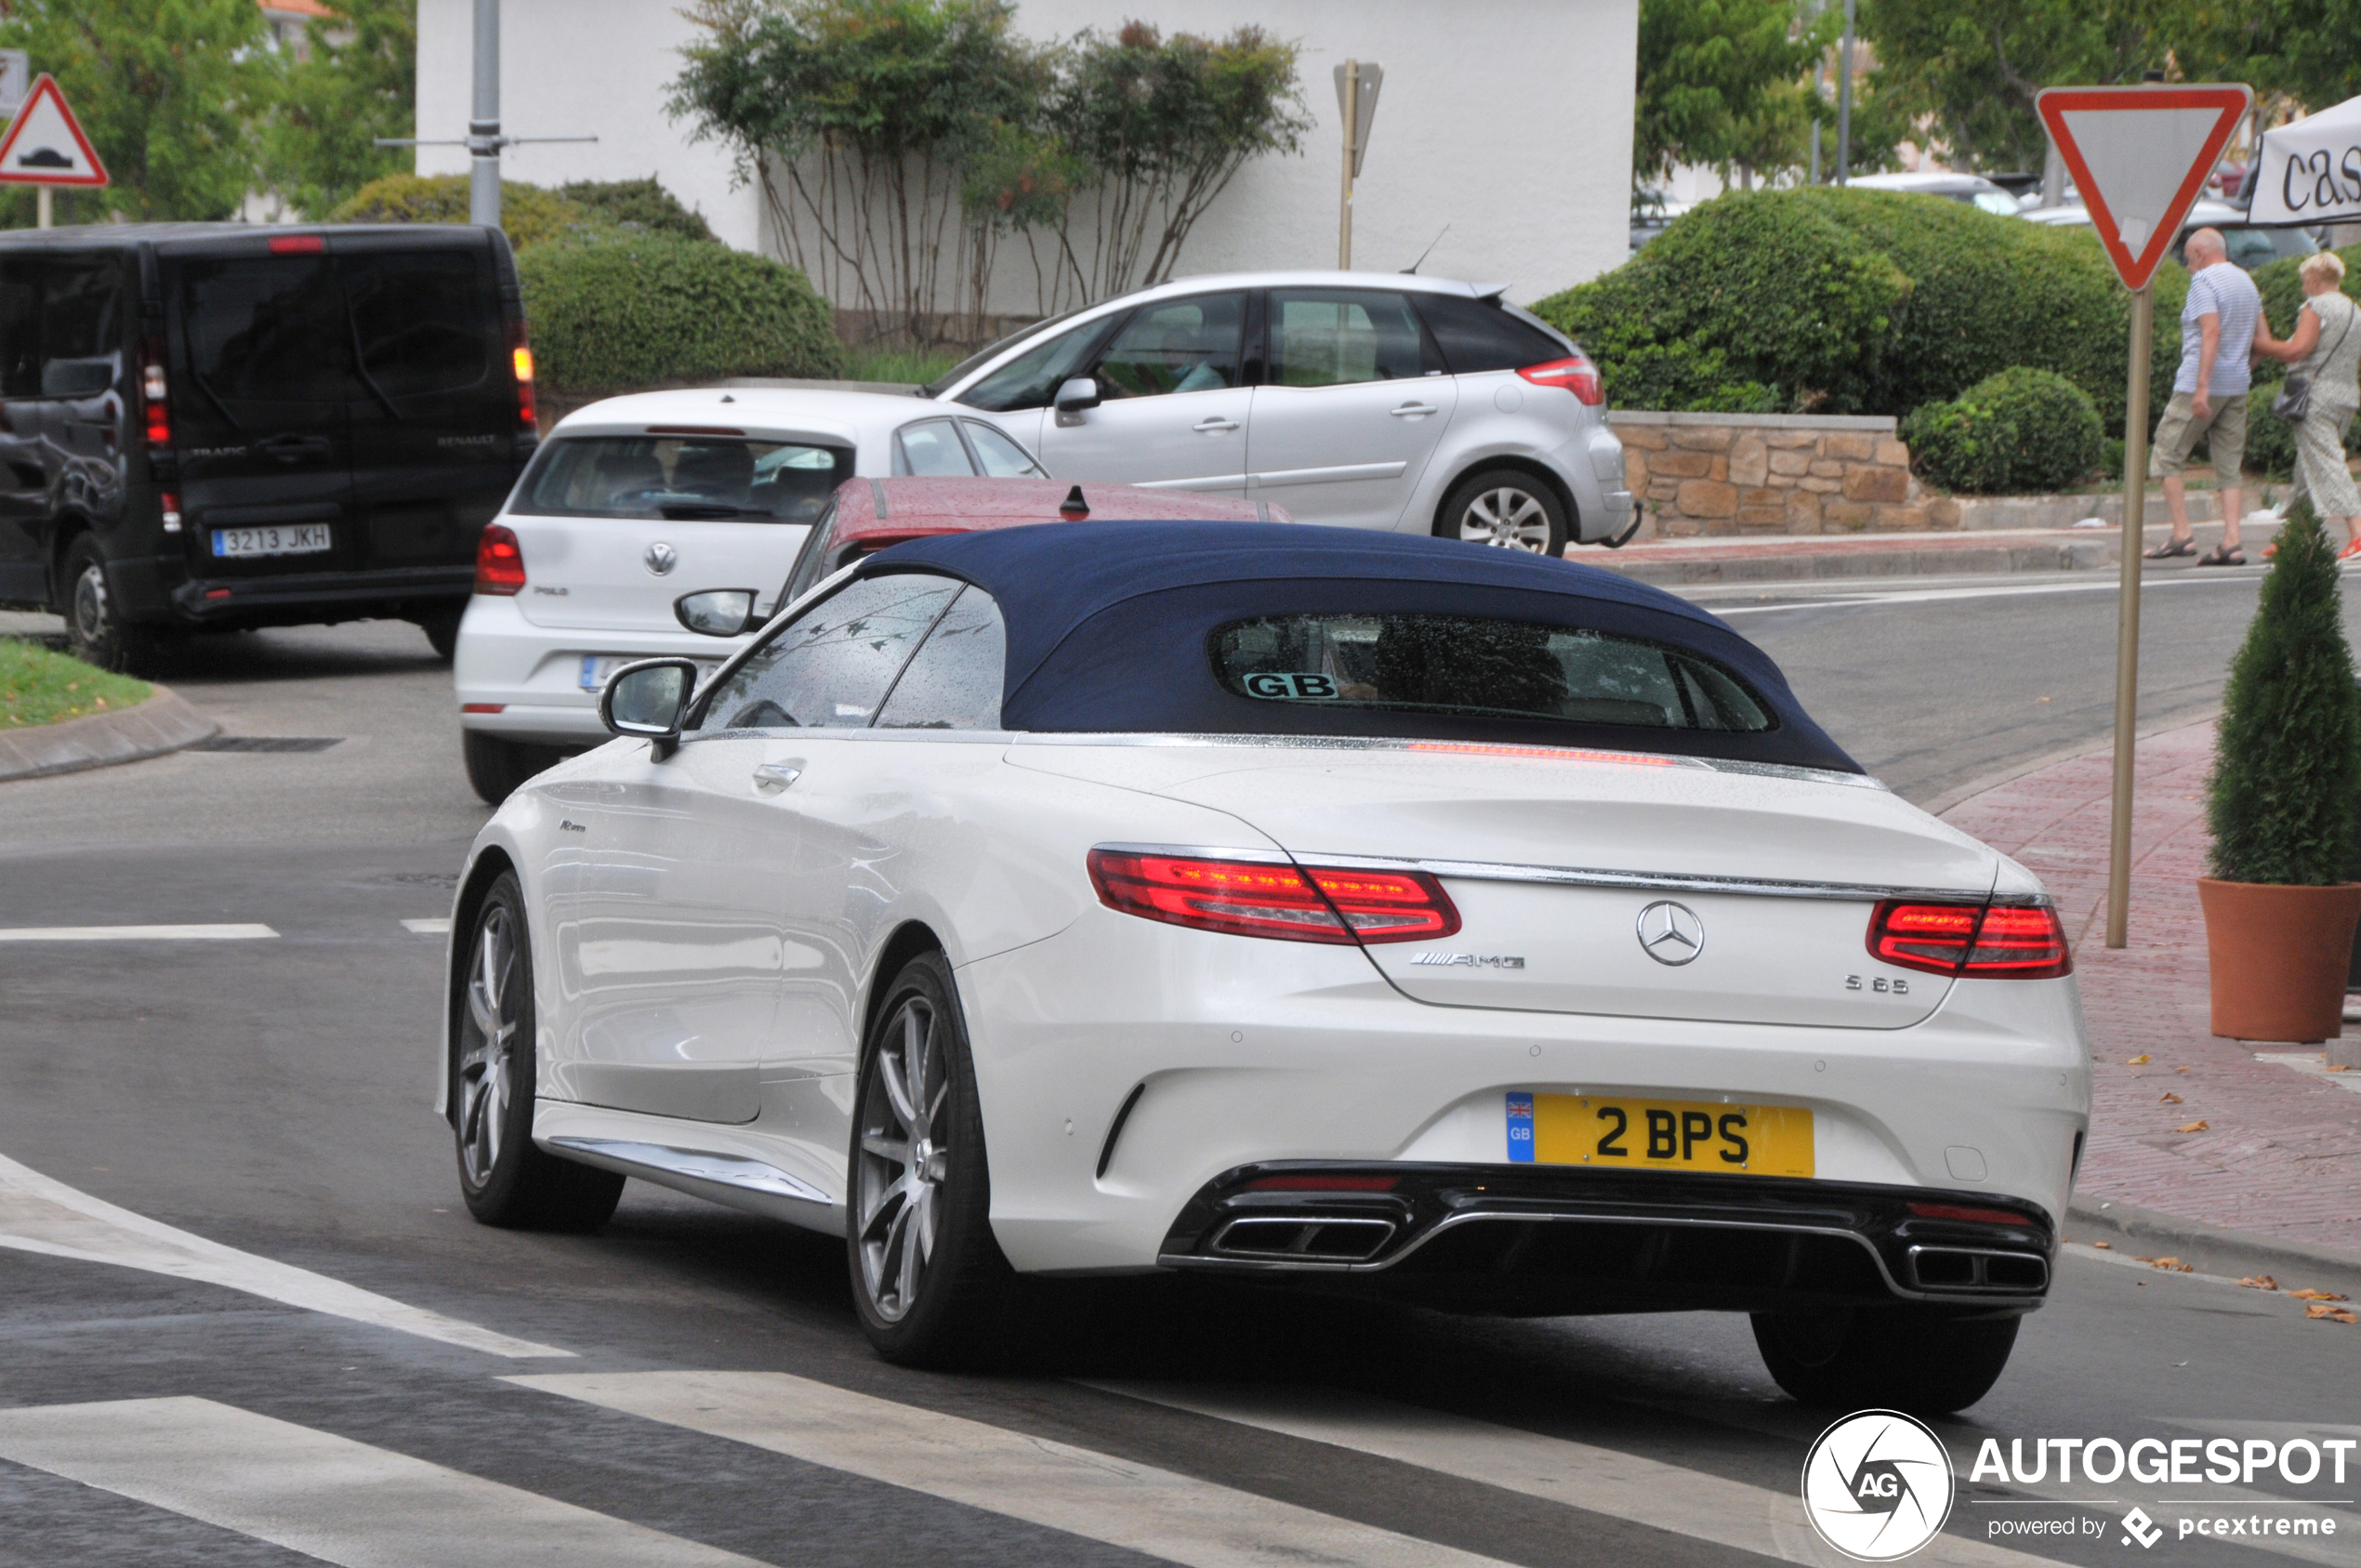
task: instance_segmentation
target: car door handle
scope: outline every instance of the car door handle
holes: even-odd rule
[[[1414,417],[1435,414],[1440,410],[1434,405],[1414,402],[1406,402],[1389,411],[1392,415],[1397,417]]]
[[[1220,416],[1214,416],[1201,421],[1193,427],[1194,431],[1200,433],[1218,433],[1235,429],[1239,428],[1237,422]]]
[[[775,793],[785,789],[798,781],[801,771],[798,767],[782,763],[762,763],[753,770],[753,784],[758,792]]]
[[[326,437],[295,434],[281,434],[254,442],[254,449],[257,454],[288,463],[330,455],[332,442]]]

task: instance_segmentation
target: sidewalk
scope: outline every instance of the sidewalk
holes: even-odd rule
[[[2051,765],[1971,797],[1944,813],[1945,820],[2019,860],[2047,882],[2071,933],[2094,1061],[2093,1124],[2075,1198],[2077,1209],[2113,1202],[2361,1260],[2361,1071],[2330,1076],[2318,1069],[2322,1053],[2279,1043],[2249,1047],[2210,1035],[2207,952],[2195,881],[2205,870],[2204,783],[2211,762],[2213,726],[2209,722],[2154,735],[2138,745],[2129,948],[2117,952],[2104,946],[2111,756],[2105,749]]]

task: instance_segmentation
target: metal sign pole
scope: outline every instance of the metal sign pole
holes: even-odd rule
[[[1339,263],[1339,270],[1351,270],[1353,182],[1357,130],[1359,120],[1359,62],[1348,59],[1343,68],[1343,141]]]
[[[36,224],[39,229],[46,230],[53,227],[53,190],[47,185],[36,186]]]
[[[2154,297],[2152,284],[2133,293],[2128,374],[2114,760],[2111,809],[2106,947],[2117,950],[2127,947],[2137,710],[2139,636],[2148,439],[2149,389]]]
[[[499,0],[474,0],[473,112],[470,118],[468,144],[471,156],[469,222],[487,227],[499,228],[502,218],[499,54]]]

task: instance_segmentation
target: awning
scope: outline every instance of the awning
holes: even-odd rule
[[[2361,221],[2361,98],[2356,98],[2266,133],[2256,164],[2249,221],[2262,226]]]

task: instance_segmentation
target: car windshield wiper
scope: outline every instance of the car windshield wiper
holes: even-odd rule
[[[714,502],[663,503],[657,508],[661,516],[669,520],[708,520],[741,517],[767,517],[772,515],[766,511]]]

